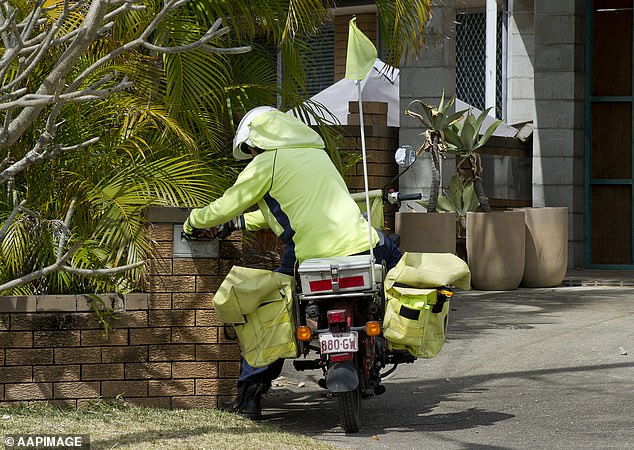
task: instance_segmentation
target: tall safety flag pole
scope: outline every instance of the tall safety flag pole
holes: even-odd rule
[[[377,58],[377,52],[375,47],[368,37],[363,34],[356,26],[356,16],[349,21],[349,29],[345,78],[354,80],[357,87],[358,97],[360,129],[361,136],[363,171],[366,208],[368,219],[368,231],[371,261],[373,266],[375,260],[373,248],[373,239],[369,193],[367,167],[366,146],[364,128],[364,121],[361,90],[361,82],[367,75],[372,68]],[[374,270],[372,268],[371,273],[371,281],[373,288],[375,284]]]

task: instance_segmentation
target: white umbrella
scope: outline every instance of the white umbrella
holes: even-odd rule
[[[388,104],[387,125],[394,127],[399,127],[399,70],[385,63],[377,58],[374,64],[364,79],[359,82],[346,78],[339,81],[311,97],[311,100],[324,106],[337,118],[340,124],[347,125],[348,113],[348,101],[358,101],[358,86],[364,102],[383,102]],[[315,120],[311,120],[311,124],[316,124]]]

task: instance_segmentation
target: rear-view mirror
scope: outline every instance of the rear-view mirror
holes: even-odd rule
[[[409,145],[403,145],[398,148],[395,153],[395,160],[398,165],[403,168],[409,168],[415,162],[416,158],[416,152],[414,148]]]

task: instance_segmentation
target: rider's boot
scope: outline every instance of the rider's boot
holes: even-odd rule
[[[236,397],[233,401],[223,403],[221,410],[235,413],[238,412],[241,406],[244,402],[245,395],[245,391],[248,383],[242,382],[238,384],[238,393]]]
[[[261,397],[268,389],[268,385],[266,383],[256,382],[248,382],[245,389],[243,401],[236,412],[243,416],[253,420],[258,420],[262,418]]]

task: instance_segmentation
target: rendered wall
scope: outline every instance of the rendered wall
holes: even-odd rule
[[[533,157],[533,206],[569,207],[569,268],[583,265],[583,200],[584,140],[584,54],[584,30],[583,1],[565,1],[535,0],[535,127]]]

